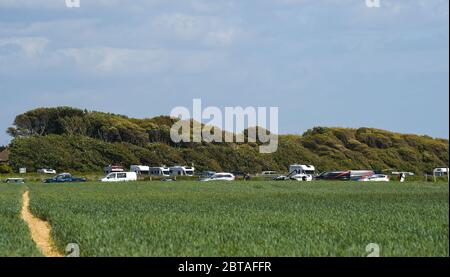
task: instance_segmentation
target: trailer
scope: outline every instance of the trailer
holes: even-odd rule
[[[450,182],[449,169],[450,168],[442,167],[440,168],[435,168],[433,171],[433,178],[435,183],[437,181],[437,177],[442,177],[447,176],[447,178]]]
[[[170,168],[169,168],[165,166],[160,166],[162,167],[150,167],[149,170],[149,175],[154,176],[160,176],[169,177],[170,175]]]
[[[139,175],[149,175],[150,169],[150,167],[149,166],[139,165],[131,165],[130,168],[130,172],[134,172]]]
[[[170,167],[169,171],[170,175],[175,176],[194,176],[195,169],[193,168],[195,167],[187,166],[172,166],[174,167]]]

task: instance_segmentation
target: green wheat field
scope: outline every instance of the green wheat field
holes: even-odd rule
[[[30,208],[34,215],[49,222],[52,229],[51,235],[59,251],[63,253],[67,243],[78,243],[81,256],[143,256],[147,257],[224,256],[228,257],[267,256],[297,257],[312,256],[367,256],[366,247],[370,242],[380,245],[380,256],[449,256],[449,187],[447,183],[437,183],[411,182],[407,183],[309,182],[267,182],[204,183],[196,182],[145,182],[106,184],[97,183],[75,184],[52,184],[0,185],[0,256],[41,256],[31,238],[27,226],[20,218],[21,196],[26,189],[30,191]]]

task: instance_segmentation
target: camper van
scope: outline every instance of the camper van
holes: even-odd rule
[[[110,173],[100,180],[102,182],[122,182],[137,181],[137,173],[135,172],[112,172],[114,173]]]
[[[289,174],[286,176],[279,176],[274,179],[274,180],[281,181],[287,180],[304,181],[311,181],[314,179],[315,171],[315,167],[312,165],[304,165],[294,164],[289,167]]]
[[[289,171],[290,174],[305,174],[314,176],[315,174],[315,167],[312,165],[303,165],[295,164],[290,166]]]
[[[150,171],[150,167],[149,166],[137,165],[131,165],[130,168],[130,172],[134,172],[140,175],[148,175]]]
[[[449,175],[448,174],[448,170],[450,169],[446,168],[435,168],[433,171],[433,175],[437,177],[441,177]]]
[[[195,169],[193,167],[185,166],[173,166],[175,167],[170,167],[169,171],[171,176],[194,176]]]
[[[162,176],[169,177],[170,175],[170,169],[168,167],[164,167],[164,166],[162,167],[153,167],[149,168],[149,175],[156,176]]]

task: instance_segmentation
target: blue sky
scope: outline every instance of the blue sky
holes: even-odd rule
[[[406,133],[414,133],[449,138],[449,0],[381,0],[381,8],[368,8],[363,0],[146,0],[135,1],[115,0],[81,0],[81,8],[66,8],[64,0],[0,0],[0,144],[8,144],[9,138],[3,130],[10,126],[16,115],[33,108],[64,105],[123,114],[143,118],[169,113],[176,106],[192,106],[192,98],[202,98],[204,106],[279,106],[279,133],[301,133],[312,126],[373,127]]]

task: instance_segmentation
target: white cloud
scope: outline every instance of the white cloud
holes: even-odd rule
[[[170,4],[184,5],[196,11],[203,12],[208,12],[220,10],[224,5],[218,1],[200,0],[141,0],[137,1],[123,0],[80,0],[80,4],[81,9],[99,8],[106,9],[112,9],[127,10],[140,11]],[[40,9],[54,10],[55,9],[68,9],[64,0],[0,0],[0,7],[9,8]],[[226,1],[225,6],[232,6],[232,1]]]
[[[44,51],[46,47],[49,42],[48,39],[41,37],[11,37],[13,38],[8,38],[0,39],[0,46],[9,45],[16,45],[20,47],[25,54],[29,57],[34,57],[40,54]]]
[[[195,41],[208,46],[229,46],[233,44],[239,33],[241,33],[240,28],[235,25],[225,21],[223,18],[212,16],[200,16],[178,13],[173,13],[169,14],[162,14],[157,16],[153,19],[151,24],[154,30],[157,31],[160,36],[166,39],[175,39],[183,41]]]
[[[194,51],[158,49],[136,49],[114,48],[72,48],[59,51],[64,55],[74,61],[78,67],[86,71],[104,74],[110,74],[157,73],[167,71],[175,72],[192,73],[201,72],[206,70],[215,65],[219,64],[224,61],[223,55],[213,51]]]

